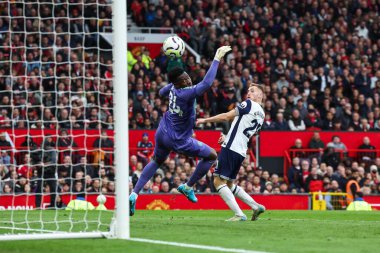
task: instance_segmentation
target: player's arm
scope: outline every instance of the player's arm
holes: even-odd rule
[[[216,123],[220,122],[229,121],[233,120],[235,116],[238,116],[237,112],[235,109],[226,113],[222,113],[212,117],[207,118],[197,119],[196,123],[197,125],[201,124],[210,123]]]
[[[219,64],[219,63],[226,53],[230,51],[232,47],[228,46],[223,46],[219,48],[218,48],[213,61],[203,80],[195,86],[195,90],[196,96],[200,96],[201,95],[210,88],[216,76],[217,71]]]
[[[159,94],[161,97],[165,97],[168,96],[168,95],[170,91],[173,86],[173,85],[174,84],[170,83],[168,84],[162,88],[160,89]]]

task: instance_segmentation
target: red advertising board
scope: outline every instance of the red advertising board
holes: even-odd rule
[[[198,203],[195,204],[188,201],[184,196],[177,194],[141,194],[139,197],[136,208],[140,210],[148,209],[149,210],[226,210],[229,208],[217,194],[201,194],[197,195],[198,199]],[[255,200],[265,205],[267,209],[276,210],[309,210],[309,195],[254,195]],[[14,196],[10,195],[0,196],[0,210],[32,210],[36,208],[34,195],[27,196],[23,195],[18,195]],[[114,196],[108,196],[105,205],[110,210],[114,209],[115,204],[115,200]],[[97,206],[96,199],[97,195],[88,195],[86,199],[95,206]],[[49,206],[50,198],[49,196],[44,196],[42,208],[46,208]],[[73,196],[69,195],[63,195],[62,199],[65,204],[67,204]],[[249,207],[241,202],[238,201],[243,209],[249,209]]]
[[[198,199],[198,203],[195,204],[188,201],[184,196],[177,194],[141,194],[138,199],[137,206],[137,210],[226,210],[229,208],[217,194],[201,194],[197,195]],[[305,194],[301,195],[289,194],[287,195],[253,195],[256,201],[265,205],[268,210],[309,210],[309,195]],[[0,198],[0,210],[32,210],[36,208],[35,203],[35,196],[31,195],[27,196],[23,195],[18,195],[14,196],[10,195],[2,195]],[[367,202],[371,204],[374,209],[380,210],[380,196],[371,195],[364,198]],[[106,196],[107,198],[105,205],[109,210],[113,210],[115,206],[115,196]],[[98,205],[96,201],[97,195],[87,195],[86,199],[91,202],[94,206]],[[43,203],[42,208],[46,208],[49,206],[50,198],[48,195],[43,197]],[[62,200],[66,205],[75,196],[69,195],[63,195]],[[239,205],[244,209],[248,211],[249,207],[238,200]]]
[[[280,157],[284,156],[284,151],[289,149],[290,147],[294,145],[296,138],[302,139],[303,147],[307,148],[311,138],[314,133],[310,131],[308,132],[294,131],[262,131],[260,134],[260,157]],[[331,141],[332,137],[336,135],[340,137],[342,142],[346,145],[348,149],[356,149],[363,143],[363,139],[366,135],[371,139],[371,144],[378,148],[380,147],[380,134],[373,132],[366,132],[368,133],[360,132],[320,132],[320,136],[322,141],[326,144]]]
[[[202,194],[197,195],[198,203],[190,203],[184,196],[177,194],[157,194],[155,195],[140,195],[138,199],[136,209],[148,209],[152,210],[156,209],[175,210],[228,210],[227,206],[218,194]],[[309,195],[253,195],[256,201],[264,205],[267,209],[274,210],[309,210]],[[238,200],[239,205],[244,209],[249,210],[248,206]]]
[[[55,139],[59,136],[59,130],[47,129],[40,130],[34,129],[5,129],[0,131],[0,133],[7,132],[15,145],[17,147],[21,146],[21,143],[24,142],[26,137],[28,136],[32,137],[37,144],[41,144],[43,140],[43,137],[49,134]],[[100,130],[72,130],[68,132],[73,138],[73,139],[78,146],[78,148],[89,148],[93,147],[94,142],[100,135]],[[195,137],[199,140],[203,142],[216,149],[221,149],[217,142],[220,135],[220,131],[195,131]],[[131,149],[137,148],[138,142],[142,140],[143,133],[147,133],[150,141],[155,142],[154,136],[155,134],[155,130],[129,130],[129,145]],[[108,136],[113,137],[113,130],[107,130]]]
[[[275,131],[262,131],[260,134],[260,156],[265,157],[281,157],[284,155],[284,151],[289,149],[294,143],[295,139],[299,138],[303,141],[303,146],[307,147],[312,136],[313,132]],[[355,149],[362,144],[363,137],[367,136],[371,139],[371,143],[376,147],[380,147],[380,135],[374,132],[365,133],[359,132],[320,132],[321,139],[326,144],[331,141],[332,136],[337,135],[341,137],[342,142],[346,145],[348,149]],[[5,129],[0,132],[7,132],[14,143],[17,147],[24,141],[26,136],[31,136],[37,144],[41,143],[45,135],[50,134],[55,138],[59,135],[59,131],[51,129],[38,130],[36,129]],[[92,147],[95,141],[100,135],[100,130],[72,130],[71,134],[74,140],[78,144],[78,148],[88,148]],[[215,149],[219,149],[220,147],[217,142],[220,135],[220,131],[195,131],[195,137],[199,140],[204,142]],[[150,140],[154,143],[155,130],[129,130],[129,140],[130,148],[133,149],[137,148],[137,144],[142,138],[142,133],[148,133]],[[108,135],[112,137],[113,135],[113,131],[108,129]]]

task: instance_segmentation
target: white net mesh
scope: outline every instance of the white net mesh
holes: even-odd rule
[[[0,233],[75,231],[107,231],[113,213],[105,211],[76,211],[82,203],[87,207],[92,204],[97,207],[96,197],[101,193],[108,195],[106,205],[113,208],[114,178],[113,155],[113,119],[112,48],[102,40],[100,33],[107,27],[111,27],[112,10],[110,1],[102,0],[48,0],[0,1],[0,129],[0,150],[2,151],[0,161]]]

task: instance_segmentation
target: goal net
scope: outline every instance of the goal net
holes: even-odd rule
[[[24,0],[0,1],[0,200],[0,239],[19,239],[48,238],[93,237],[107,236],[114,227],[110,225],[115,218],[114,214],[116,185],[115,164],[121,164],[120,155],[114,153],[115,147],[126,152],[126,145],[117,146],[118,141],[114,140],[114,130],[122,127],[114,125],[114,119],[117,115],[117,106],[123,106],[123,101],[119,104],[120,98],[115,91],[127,95],[112,77],[118,75],[113,67],[113,48],[102,40],[101,33],[110,28],[117,17],[124,28],[118,28],[119,36],[125,41],[119,44],[119,53],[124,50],[126,58],[126,12],[125,3],[118,2],[122,10],[115,14],[110,0]],[[117,213],[128,213],[126,204],[120,204]],[[125,66],[123,59],[119,56],[119,71]],[[123,195],[127,197],[128,188]],[[118,138],[127,136],[120,134]]]

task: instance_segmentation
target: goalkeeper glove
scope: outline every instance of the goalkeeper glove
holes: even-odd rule
[[[223,46],[219,48],[218,48],[214,58],[214,60],[220,61],[225,55],[227,52],[231,51],[231,47],[229,46]]]

